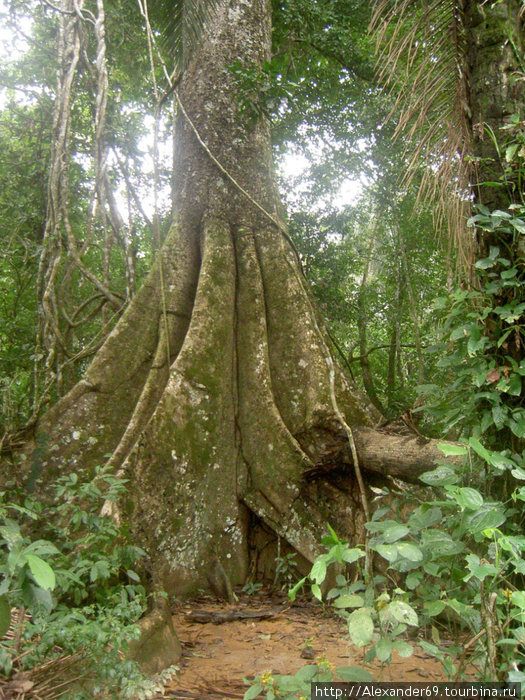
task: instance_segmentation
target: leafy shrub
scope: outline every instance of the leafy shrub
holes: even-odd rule
[[[134,567],[146,553],[128,541],[127,527],[100,513],[103,504],[121,498],[126,488],[126,480],[115,476],[107,469],[100,467],[90,481],[74,473],[57,479],[54,504],[26,499],[23,505],[5,501],[5,493],[0,496],[0,568],[3,578],[0,588],[0,628],[3,633],[9,626],[11,608],[27,611],[30,617],[21,623],[19,644],[23,645],[23,656],[17,664],[22,670],[34,669],[44,662],[70,654],[79,659],[80,675],[88,678],[89,691],[74,689],[73,698],[92,697],[103,690],[119,698],[128,696],[128,691],[139,698],[141,688],[151,685],[143,676],[136,663],[124,659],[127,642],[138,635],[137,621],[146,609],[146,592]],[[0,644],[0,668],[7,677],[13,671],[13,658],[21,655],[16,641],[4,638]]]

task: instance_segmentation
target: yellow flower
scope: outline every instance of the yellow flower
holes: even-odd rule
[[[260,681],[263,686],[271,685],[272,684],[274,679],[273,678],[271,671],[266,671],[262,673],[260,677]]]
[[[334,671],[336,667],[336,666],[323,656],[319,657],[318,656],[317,662],[319,666],[322,671]]]

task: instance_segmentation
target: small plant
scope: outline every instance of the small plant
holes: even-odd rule
[[[128,642],[139,634],[136,622],[146,609],[146,593],[133,566],[145,555],[144,551],[129,542],[126,527],[101,514],[102,503],[122,498],[127,482],[105,469],[97,469],[93,479],[83,479],[81,475],[73,474],[57,479],[56,500],[53,505],[27,500],[22,505],[5,501],[5,493],[0,496],[0,573],[4,576],[0,585],[0,631],[5,631],[10,624],[10,609],[15,608],[28,613],[19,624],[18,642],[3,639],[0,645],[0,667],[6,677],[12,672],[15,656],[20,670],[28,671],[46,662],[70,654],[79,660],[79,675],[88,679],[89,693],[80,688],[72,694],[78,700],[103,691],[118,697],[127,697],[128,688],[144,687],[145,680],[136,663],[123,658]]]
[[[298,577],[296,559],[296,553],[289,553],[282,556],[277,556],[275,560],[276,564],[274,580],[274,586],[279,585],[281,590],[288,588],[296,581]]]
[[[278,698],[283,700],[302,699],[309,698],[311,694],[311,682],[339,682],[343,681],[364,682],[369,682],[373,680],[372,675],[365,670],[355,666],[350,666],[337,668],[329,661],[322,656],[316,663],[307,665],[298,670],[294,675],[283,675],[266,672],[256,677],[253,681],[244,679],[245,684],[250,686],[243,696],[243,700],[252,700],[262,693],[267,700],[274,700]]]
[[[245,593],[250,596],[255,594],[256,593],[262,588],[262,584],[249,581],[243,586],[242,591]]]
[[[303,644],[303,648],[308,649],[313,648],[313,637],[310,637],[306,639]]]

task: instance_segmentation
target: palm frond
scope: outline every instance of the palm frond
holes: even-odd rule
[[[220,0],[150,0],[149,7],[150,19],[154,30],[158,35],[158,43],[161,49],[172,57],[174,74],[180,74],[202,39],[203,33],[212,15]]]
[[[425,162],[419,197],[437,203],[435,224],[438,229],[446,228],[455,242],[459,261],[468,267],[472,252],[472,245],[465,226],[466,215],[470,208],[469,186],[472,164],[468,157],[471,133],[466,60],[466,35],[461,0],[377,0],[371,23],[371,31],[375,34],[377,43],[377,72],[379,81],[390,89],[394,103],[388,119],[396,119],[395,139],[403,136],[408,165],[403,184],[408,185]]]

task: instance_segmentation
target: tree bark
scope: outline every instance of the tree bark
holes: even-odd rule
[[[237,61],[248,67],[259,67],[271,56],[270,9],[268,0],[223,0],[213,21],[213,36],[208,36],[184,75],[179,88],[180,107],[176,124],[175,201],[173,226],[146,281],[94,359],[84,378],[40,420],[32,462],[47,481],[56,473],[102,464],[107,458],[131,480],[128,501],[120,505],[120,513],[131,525],[135,540],[149,552],[151,574],[156,584],[176,596],[207,585],[206,573],[216,557],[232,584],[243,582],[248,570],[251,527],[261,521],[310,561],[319,553],[319,538],[328,520],[353,542],[364,537],[360,495],[355,479],[347,478],[343,484],[306,482],[305,476],[341,438],[334,398],[349,425],[371,427],[376,416],[368,401],[340,370],[287,236],[283,232],[282,211],[274,178],[269,127],[263,117],[254,125],[246,125],[238,113],[234,83],[228,67]],[[366,458],[371,441],[357,433],[361,459],[381,472],[388,471],[388,436],[381,438],[386,455]]]
[[[503,156],[499,155],[489,130],[501,149],[507,137],[503,127],[508,126],[511,114],[520,114],[523,110],[523,82],[519,74],[521,69],[520,60],[523,55],[524,41],[522,3],[518,0],[506,0],[496,3],[481,3],[474,0],[466,0],[465,5],[465,24],[467,28],[468,65],[469,71],[469,103],[471,118],[472,141],[471,150],[476,159],[476,181],[473,189],[478,203],[482,203],[490,209],[506,209],[509,202],[509,192],[507,188],[490,186],[484,183],[500,179]],[[518,189],[513,194],[514,201],[518,201],[522,194]]]
[[[434,470],[438,465],[445,463],[452,465],[460,463],[460,458],[445,458],[437,444],[452,444],[415,435],[399,435],[366,427],[354,426],[352,430],[360,467],[371,476],[376,475],[392,477],[414,484],[421,484],[419,477],[426,472]],[[305,471],[304,478],[309,481],[339,471],[347,471],[353,464],[352,454],[344,434],[340,431],[338,440],[334,437],[329,447],[313,467]]]
[[[361,282],[359,287],[357,299],[357,323],[359,339],[359,357],[361,373],[364,387],[368,397],[377,410],[383,415],[387,415],[385,409],[376,391],[368,354],[366,298],[370,268],[370,263],[373,250],[374,237],[371,235],[368,245],[366,255],[365,265]]]

